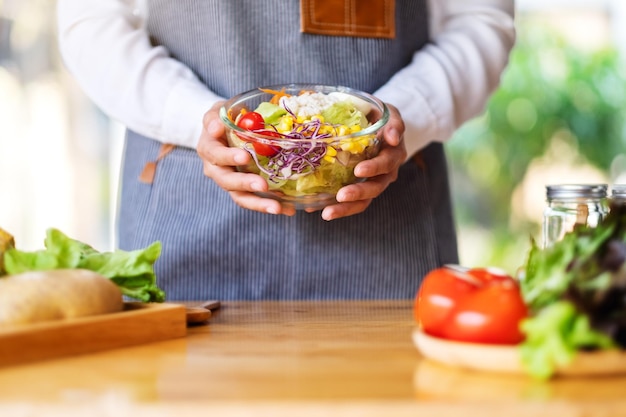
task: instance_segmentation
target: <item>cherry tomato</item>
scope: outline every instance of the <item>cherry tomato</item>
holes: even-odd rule
[[[280,134],[275,131],[265,129],[265,123],[262,115],[256,112],[247,112],[241,116],[237,122],[237,126],[243,129],[268,136],[280,138]],[[257,139],[253,139],[243,134],[237,134],[244,141],[252,143],[254,149],[257,154],[269,157],[276,155],[279,151],[278,147],[259,142]]]
[[[248,112],[240,116],[237,122],[237,126],[241,128],[246,130],[253,131],[260,130],[265,128],[265,122],[262,115],[260,113],[252,111],[253,112]]]
[[[472,269],[465,271],[445,267],[433,270],[425,278],[415,299],[414,317],[424,332],[436,337],[466,342],[500,344],[516,344],[522,341],[524,337],[519,327],[520,322],[529,314],[520,292],[518,283],[511,277],[502,271],[485,268]]]
[[[264,143],[262,143],[257,140],[252,144],[256,153],[265,156],[270,157],[276,155],[280,151],[279,147]],[[270,137],[281,138],[281,136],[278,132],[271,130],[260,130],[254,132]]]

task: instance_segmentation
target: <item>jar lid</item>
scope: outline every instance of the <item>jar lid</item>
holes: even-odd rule
[[[546,186],[547,196],[548,199],[553,199],[558,198],[562,199],[583,198],[605,198],[607,195],[607,191],[608,185],[604,184],[559,184],[555,185],[550,185]]]
[[[626,198],[626,184],[615,184],[611,186],[612,192],[612,197],[615,197]]]

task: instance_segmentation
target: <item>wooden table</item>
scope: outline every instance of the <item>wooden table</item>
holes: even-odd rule
[[[207,325],[188,328],[188,337],[75,357],[10,367],[0,368],[0,416],[199,416],[253,415],[257,417],[270,416],[493,416],[626,416],[626,378],[566,379],[547,382],[537,382],[525,377],[466,372],[437,365],[422,359],[412,343],[412,304],[411,300],[368,302],[225,302]]]

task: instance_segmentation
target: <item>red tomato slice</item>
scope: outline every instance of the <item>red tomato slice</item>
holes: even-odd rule
[[[501,344],[516,344],[522,341],[524,337],[519,328],[519,324],[528,314],[527,308],[522,298],[517,282],[505,273],[487,268],[480,268],[469,270],[465,273],[447,268],[439,268],[428,274],[425,278],[415,300],[415,318],[425,332],[433,336],[467,342]]]

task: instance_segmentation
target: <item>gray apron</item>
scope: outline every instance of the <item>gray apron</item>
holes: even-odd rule
[[[293,217],[269,215],[239,208],[228,194],[202,173],[202,163],[194,149],[178,147],[160,161],[152,184],[141,183],[138,178],[145,164],[156,159],[161,143],[128,130],[125,146],[118,226],[120,248],[130,250],[144,247],[156,240],[162,241],[163,253],[155,265],[158,283],[165,291],[169,300],[239,299],[354,299],[413,298],[424,274],[435,267],[458,260],[445,157],[442,145],[434,143],[421,151],[419,164],[411,160],[401,167],[398,179],[361,214],[328,222],[321,219],[320,213],[299,212]],[[299,0],[154,0],[149,3],[148,29],[154,44],[164,45],[175,58],[187,64],[212,91],[225,98],[259,86],[291,82],[303,82],[342,85],[373,92],[410,61],[413,54],[428,42],[425,0],[396,0],[396,38],[390,39],[314,35],[299,32]]]

